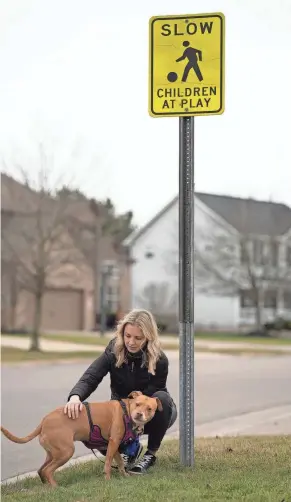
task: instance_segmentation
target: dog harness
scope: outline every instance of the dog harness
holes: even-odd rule
[[[90,435],[88,441],[82,441],[84,445],[88,448],[92,450],[97,449],[100,453],[104,454],[107,450],[108,444],[108,440],[103,437],[99,426],[93,423],[91,415],[89,403],[87,402],[83,402],[87,412],[90,429]],[[134,431],[131,417],[128,415],[125,403],[120,399],[120,404],[123,410],[123,418],[125,430],[124,435],[120,444],[119,448],[119,452],[122,453],[131,443],[135,442],[139,434]]]

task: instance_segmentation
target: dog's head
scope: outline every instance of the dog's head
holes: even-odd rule
[[[153,418],[157,410],[162,412],[162,403],[158,398],[154,397],[149,397],[144,395],[139,391],[134,391],[129,394],[128,398],[130,399],[130,414],[133,421],[138,427],[142,427]]]

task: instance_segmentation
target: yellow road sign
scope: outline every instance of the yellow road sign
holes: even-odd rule
[[[151,17],[149,24],[150,31],[149,84],[149,113],[152,117],[173,116],[188,116],[222,114],[224,110],[224,15],[220,13],[213,13],[209,14]]]

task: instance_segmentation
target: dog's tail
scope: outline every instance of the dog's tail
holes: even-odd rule
[[[15,443],[21,444],[26,443],[30,441],[39,435],[41,431],[42,427],[42,423],[38,425],[38,426],[33,432],[26,436],[21,438],[14,435],[6,429],[5,428],[1,426],[1,430],[6,437],[10,440]]]

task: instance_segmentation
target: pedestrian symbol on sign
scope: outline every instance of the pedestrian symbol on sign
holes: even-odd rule
[[[182,45],[186,48],[182,56],[177,59],[176,62],[179,62],[185,59],[189,59],[185,67],[182,78],[182,82],[186,82],[189,74],[190,70],[193,69],[200,83],[203,79],[201,71],[198,64],[198,60],[202,62],[202,51],[191,47],[189,41],[184,41]],[[172,76],[172,71],[168,76],[168,81],[171,74]]]

